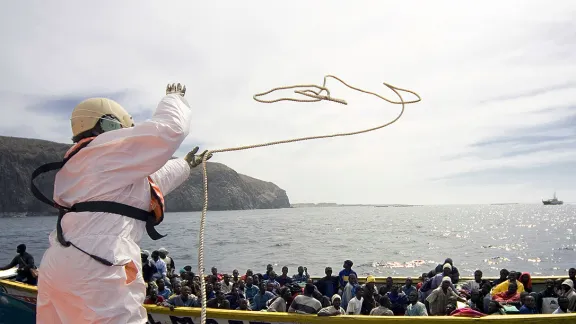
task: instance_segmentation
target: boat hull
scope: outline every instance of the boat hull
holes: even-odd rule
[[[353,323],[357,324],[370,323],[394,323],[403,322],[407,324],[418,322],[429,324],[439,323],[452,324],[469,324],[474,321],[495,322],[506,324],[518,324],[522,323],[541,324],[576,323],[576,314],[550,315],[524,315],[488,316],[474,319],[466,317],[456,317],[452,316],[440,317],[411,317],[397,316],[391,317],[369,316],[354,316],[320,317],[313,315],[302,315],[294,314],[207,309],[207,324],[278,324],[301,323],[322,323],[326,324],[337,323]],[[0,280],[0,323],[9,323],[30,324],[35,323],[35,312],[37,291],[37,287],[6,280]],[[200,323],[200,309],[183,307],[177,308],[172,311],[165,307],[146,305],[149,324],[173,324],[177,323],[188,324]]]

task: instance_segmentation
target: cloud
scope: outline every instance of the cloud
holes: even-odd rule
[[[358,130],[385,123],[398,115],[399,107],[351,90],[331,80],[327,83],[333,96],[347,100],[347,106],[329,102],[260,104],[251,97],[274,87],[297,84],[321,84],[324,74],[335,74],[352,85],[394,97],[381,83],[385,82],[420,93],[423,102],[407,106],[404,116],[395,124],[380,131],[351,137],[298,143],[214,155],[213,160],[224,163],[242,173],[273,182],[287,190],[292,202],[378,203],[383,202],[426,204],[506,201],[535,202],[555,188],[567,188],[563,195],[569,195],[569,177],[532,177],[534,165],[570,163],[576,153],[571,137],[576,103],[576,78],[574,30],[576,11],[572,1],[556,1],[553,7],[538,1],[506,1],[496,10],[487,5],[444,1],[365,4],[331,1],[272,3],[262,1],[218,3],[103,1],[94,4],[53,1],[25,5],[18,2],[7,4],[0,15],[0,41],[7,50],[0,52],[0,105],[5,116],[0,121],[1,135],[26,136],[70,143],[69,113],[76,103],[89,96],[108,96],[118,101],[132,113],[137,123],[151,116],[168,82],[185,82],[193,111],[192,133],[176,153],[181,156],[196,145],[212,149],[300,137]],[[489,184],[483,170],[501,170]],[[293,95],[289,90],[272,96]]]

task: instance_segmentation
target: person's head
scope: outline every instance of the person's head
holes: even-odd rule
[[[451,283],[451,279],[448,277],[444,277],[442,280],[441,286],[444,291],[445,291],[450,287]]]
[[[449,264],[452,266],[453,266],[453,260],[450,258],[446,258],[444,262],[444,264],[448,263]]]
[[[272,264],[268,264],[266,268],[266,272],[268,273],[273,270],[273,266]]]
[[[502,281],[507,279],[510,273],[507,269],[501,269],[500,272],[500,280]]]
[[[259,292],[262,296],[266,291],[267,289],[267,285],[264,283],[260,283],[259,286]]]
[[[215,282],[217,283],[213,283],[213,290],[216,292],[221,291],[221,289],[222,287],[220,282]]]
[[[336,310],[340,309],[341,303],[341,299],[340,295],[336,294],[334,294],[331,299],[332,305]]]
[[[570,268],[568,272],[569,277],[574,281],[576,278],[576,268]]]
[[[192,267],[189,265],[186,266],[185,265],[183,269],[188,272],[192,272]]]
[[[560,288],[561,290],[562,283],[562,279],[556,279],[554,282],[555,288],[559,290]]]
[[[524,287],[529,286],[530,282],[531,282],[531,278],[530,274],[526,272],[521,274],[518,280],[523,283]]]
[[[150,298],[155,299],[158,295],[158,290],[156,288],[152,288],[149,290],[149,294]]]
[[[315,290],[315,286],[313,284],[309,283],[308,282],[305,286],[304,290],[304,294],[311,297]]]
[[[508,280],[511,282],[515,282],[517,280],[517,276],[515,271],[511,271],[508,276]]]
[[[356,290],[355,296],[359,301],[364,295],[364,288],[362,287],[358,287]]]
[[[191,292],[191,288],[187,286],[183,286],[185,287],[182,287],[180,295],[183,300],[187,300]]]
[[[249,268],[246,272],[246,277],[250,277],[248,276],[252,277],[254,274],[252,270],[250,269]]]
[[[288,267],[286,266],[285,265],[282,269],[282,276],[286,277],[288,273]]]
[[[179,295],[181,291],[182,286],[181,282],[178,281],[174,283],[172,287],[173,287],[174,293],[174,294]]]
[[[408,287],[412,286],[413,282],[411,277],[407,277],[405,283],[406,286]]]
[[[123,128],[128,128],[134,126],[133,118],[122,106],[113,100],[105,98],[90,98],[79,103],[73,110],[71,116],[72,142],[77,143],[83,139],[99,135],[105,132],[117,130]]]
[[[574,286],[573,281],[571,279],[567,279],[563,281],[561,286],[563,291],[566,293],[571,290]]]
[[[529,295],[525,297],[524,304],[527,306],[525,307],[532,308],[530,309],[536,308],[536,301],[534,297],[530,295]]]
[[[243,280],[239,280],[238,283],[238,288],[242,290],[242,291],[244,290],[246,285],[244,281]],[[252,277],[247,277],[250,278]]]
[[[301,266],[300,265],[297,269],[299,275],[302,275],[304,272],[304,268]]]
[[[481,270],[476,270],[474,273],[474,278],[477,283],[479,283],[483,280],[482,279],[483,274]]]
[[[272,292],[274,291],[274,286],[271,282],[267,282],[269,283],[266,283],[266,290]]]
[[[395,284],[394,284],[391,289],[390,292],[391,295],[395,296],[399,294],[399,291],[401,291],[401,287],[399,285]]]
[[[230,283],[230,279],[231,279],[229,274],[224,274],[223,279],[226,284],[229,284]]]
[[[351,269],[353,265],[353,262],[350,260],[345,260],[343,266],[344,269]]]
[[[157,288],[158,286],[159,291],[163,291],[165,288],[165,283],[163,279],[161,278],[160,278],[156,280]]]
[[[426,273],[422,273],[421,277],[421,281],[423,282],[427,282],[426,281],[428,278],[428,274]]]
[[[510,282],[508,286],[508,293],[510,294],[514,294],[516,293],[518,289],[518,284],[517,286],[516,282]]]
[[[444,276],[448,276],[450,275],[452,271],[452,267],[449,263],[445,263],[443,267],[443,272]]]
[[[502,305],[496,301],[495,300],[491,300],[489,303],[488,308],[488,313],[491,314],[499,312],[499,311],[502,307]]]
[[[232,273],[232,275],[235,279],[236,278],[239,276],[239,271],[236,269],[234,269]]]
[[[22,253],[26,252],[26,246],[25,244],[21,244],[19,245],[18,245],[16,250],[18,254],[24,254]]]
[[[390,309],[392,307],[391,302],[388,296],[386,295],[384,295],[379,298],[379,303],[380,305]]]
[[[277,277],[276,273],[273,271],[272,270],[269,274],[269,280],[275,280]]]
[[[520,301],[523,306],[525,303],[525,299],[529,294],[528,292],[524,291],[520,293]]]
[[[374,276],[370,275],[368,275],[366,281],[366,287],[370,288],[368,289],[373,289],[376,281]]]
[[[489,282],[487,282],[483,284],[481,290],[483,296],[486,296],[491,291],[492,287],[491,283]]]
[[[220,291],[217,291],[215,294],[216,299],[219,301],[223,301],[225,299],[225,295],[224,292]]]
[[[243,298],[241,300],[240,298],[239,304],[239,308],[240,310],[244,310],[244,311],[248,309],[248,300]]]
[[[353,273],[349,275],[349,282],[352,284],[356,284],[358,282],[357,277],[354,273]]]
[[[547,279],[545,280],[546,290],[551,291],[553,291],[554,287],[554,280],[550,279]]]
[[[287,287],[282,287],[279,292],[279,296],[282,297],[286,302],[291,296],[291,292],[289,288]]]
[[[158,261],[159,257],[159,252],[156,250],[152,252],[151,256],[154,261]]]
[[[253,277],[254,284],[258,286],[259,286],[260,282],[261,282],[260,277],[261,276],[255,275]]]
[[[160,258],[164,259],[165,258],[166,258],[169,253],[166,248],[163,247],[158,250]]]
[[[216,267],[212,267],[211,270],[212,275],[217,276],[218,272]]]
[[[247,287],[251,287],[253,284],[253,277],[251,276],[247,276],[246,279],[246,285]]]
[[[330,267],[326,267],[325,269],[325,273],[326,277],[331,277],[333,272],[332,268]]]
[[[409,294],[408,297],[408,301],[409,299],[410,303],[415,304],[418,300],[418,292],[416,290],[412,290]]]
[[[147,262],[149,257],[150,257],[150,252],[146,250],[141,250],[141,257],[142,263],[143,263]]]
[[[393,278],[391,277],[387,277],[386,280],[386,285],[390,287],[393,285]]]
[[[560,309],[564,312],[566,312],[569,305],[569,301],[568,297],[564,296],[560,296],[559,298],[558,296],[558,304]]]

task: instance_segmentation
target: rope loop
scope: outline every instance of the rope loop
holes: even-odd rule
[[[204,235],[205,223],[208,205],[208,184],[207,163],[206,158],[212,153],[217,153],[237,151],[269,146],[318,139],[349,136],[354,135],[371,132],[388,126],[394,123],[401,118],[404,112],[406,104],[412,104],[421,101],[421,97],[414,91],[396,87],[384,82],[383,85],[395,93],[400,101],[395,101],[373,92],[368,91],[352,86],[335,76],[331,75],[325,75],[322,87],[312,84],[277,87],[265,92],[253,95],[253,100],[263,103],[273,103],[281,101],[310,102],[317,102],[325,100],[347,105],[346,100],[331,97],[329,89],[326,86],[327,79],[330,78],[337,80],[349,88],[363,93],[372,95],[392,104],[401,105],[401,109],[398,115],[392,120],[384,124],[370,128],[356,131],[304,137],[236,147],[211,150],[204,154],[202,162],[204,199],[200,223],[198,257],[198,270],[201,280],[201,324],[206,324],[206,295],[204,273]],[[310,89],[300,90],[294,90],[295,93],[311,98],[312,99],[280,98],[272,100],[266,100],[258,98],[276,91],[297,88],[317,88],[318,92]],[[409,101],[404,100],[400,92],[406,92],[414,95],[417,99]],[[320,95],[325,91],[327,95]]]

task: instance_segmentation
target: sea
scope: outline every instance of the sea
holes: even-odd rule
[[[566,275],[569,267],[576,267],[576,205],[553,206],[515,204],[511,205],[460,205],[393,207],[360,206],[356,207],[322,207],[229,211],[208,211],[205,238],[205,268],[208,273],[213,265],[222,273],[230,273],[236,268],[242,275],[249,268],[256,273],[265,273],[267,264],[273,264],[278,274],[283,266],[288,266],[290,275],[296,273],[298,266],[305,266],[311,276],[323,276],[325,267],[331,266],[336,274],[342,267],[344,260],[350,259],[359,275],[418,277],[450,257],[463,276],[472,276],[476,269],[482,270],[485,276],[497,276],[501,268],[529,273],[533,275]],[[139,245],[150,252],[163,246],[168,250],[178,269],[190,264],[197,272],[198,239],[200,212],[168,213],[158,230],[168,236],[155,242],[145,237]],[[48,244],[48,235],[55,227],[57,217],[0,217],[0,265],[8,264],[15,255],[17,244],[25,243],[38,265]]]

